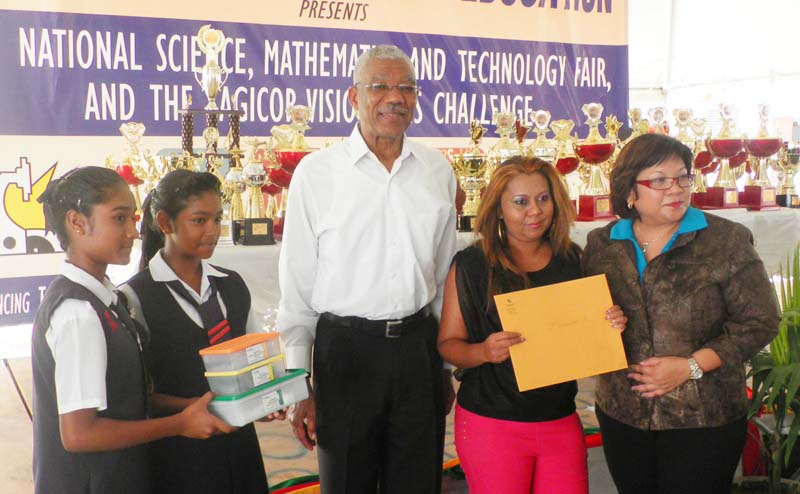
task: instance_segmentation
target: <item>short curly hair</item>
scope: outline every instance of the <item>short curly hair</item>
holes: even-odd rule
[[[693,158],[692,151],[684,144],[672,137],[662,134],[645,134],[635,138],[622,149],[613,167],[610,177],[610,197],[614,213],[623,218],[635,218],[639,216],[635,208],[628,208],[627,202],[632,189],[636,195],[636,178],[641,171],[656,165],[672,157],[679,158],[685,165],[687,172],[691,173]]]

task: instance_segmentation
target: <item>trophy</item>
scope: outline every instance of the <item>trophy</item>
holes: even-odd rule
[[[784,144],[781,148],[777,162],[779,169],[779,176],[781,177],[780,186],[777,197],[778,204],[785,207],[800,208],[800,196],[797,194],[794,182],[794,177],[800,164],[800,148],[788,148],[788,144]]]
[[[730,159],[736,156],[743,149],[744,143],[742,137],[735,133],[733,122],[735,111],[732,105],[722,103],[719,108],[722,119],[722,127],[716,137],[706,139],[706,146],[713,156],[720,159],[721,164],[720,171],[714,186],[707,189],[705,205],[703,207],[707,209],[734,208],[739,206],[738,195],[735,178],[730,166]]]
[[[695,139],[689,134],[687,129],[690,128],[693,115],[693,110],[686,108],[679,108],[672,111],[675,119],[678,130],[676,137],[676,139],[684,144],[691,149],[694,147]]]
[[[669,134],[668,125],[666,121],[666,115],[665,111],[663,107],[656,107],[649,110],[648,113],[652,121],[652,127],[654,133],[663,134]]]
[[[221,231],[219,243],[222,245],[232,245],[238,241],[244,228],[244,216],[245,210],[242,198],[242,194],[246,189],[247,185],[244,178],[241,160],[243,155],[240,149],[236,146],[231,148],[231,158],[230,165],[222,183],[223,185],[223,201],[229,206],[221,222]]]
[[[567,181],[566,176],[576,171],[580,164],[580,160],[574,152],[573,143],[571,132],[575,125],[572,120],[562,119],[551,122],[550,126],[555,135],[555,140],[557,144],[557,151],[555,156],[554,165],[561,175],[562,181],[569,192],[569,185]],[[572,199],[573,207],[577,208],[576,200]],[[570,197],[575,197],[570,190]]]
[[[125,139],[127,144],[127,155],[123,160],[123,162],[114,166],[117,172],[129,186],[134,196],[137,210],[137,214],[142,212],[142,203],[139,191],[139,186],[145,183],[142,177],[146,176],[145,159],[139,149],[139,145],[145,132],[146,128],[144,124],[139,122],[126,122],[119,127],[119,131]],[[106,164],[111,167],[110,156]]]
[[[485,175],[488,160],[486,155],[480,147],[481,140],[487,129],[481,126],[478,120],[473,120],[470,125],[470,131],[471,147],[465,151],[458,153],[448,153],[448,157],[462,188],[467,196],[463,207],[463,211],[458,223],[458,231],[472,231],[474,226],[473,222],[478,210],[481,190],[486,186]]]
[[[782,145],[782,140],[776,136],[770,136],[766,127],[769,114],[769,105],[759,104],[760,127],[755,138],[751,139],[745,139],[744,143],[747,151],[750,155],[758,160],[758,166],[751,183],[746,185],[741,199],[742,204],[753,210],[778,209],[776,188],[769,181],[767,175],[767,158],[777,153]]]
[[[543,110],[536,110],[533,115],[534,131],[537,136],[532,145],[528,149],[526,154],[554,163],[559,150],[559,146],[557,142],[547,138],[551,117],[550,112]]]
[[[649,123],[647,119],[642,119],[641,109],[637,108],[632,108],[627,112],[631,123],[630,127],[632,131],[629,137],[625,140],[623,144],[626,144],[640,135],[645,134],[649,132]]]
[[[271,182],[281,187],[281,199],[276,215],[274,227],[276,235],[282,235],[283,224],[288,196],[288,188],[294,171],[302,159],[312,151],[308,146],[304,138],[304,132],[309,129],[310,107],[303,105],[292,105],[287,110],[287,116],[290,122],[288,125],[274,126],[270,131],[277,142],[274,151],[279,167],[271,170],[269,176]]]
[[[496,132],[500,137],[499,141],[488,150],[488,161],[484,173],[484,180],[487,186],[495,169],[506,160],[514,156],[519,156],[523,154],[522,149],[517,140],[511,137],[515,132],[515,126],[516,118],[513,112],[494,112],[493,117],[493,122],[496,126]]]
[[[205,107],[205,110],[217,110],[216,97],[220,89],[225,83],[229,74],[220,67],[218,61],[219,53],[224,49],[226,42],[224,35],[220,30],[212,29],[210,25],[204,25],[200,29],[197,35],[196,40],[198,47],[206,56],[206,62],[200,71],[194,73],[194,77],[204,92],[208,99],[208,103]]]
[[[694,206],[701,207],[705,205],[707,190],[705,179],[707,173],[716,169],[717,162],[713,161],[713,157],[706,147],[704,136],[706,123],[704,118],[690,119],[689,125],[694,136],[690,146],[693,151],[693,161],[694,181],[692,187],[692,192],[691,201]]]
[[[251,161],[242,169],[242,175],[248,191],[248,199],[241,238],[244,245],[267,245],[274,244],[272,225],[272,220],[266,217],[264,202],[261,189],[267,178],[266,171],[261,163]]]
[[[590,167],[590,177],[586,192],[578,197],[578,215],[576,219],[580,221],[592,221],[600,219],[610,219],[614,217],[607,188],[601,176],[600,165],[608,160],[614,154],[616,146],[616,140],[602,137],[599,132],[598,128],[601,122],[603,107],[600,103],[583,104],[582,110],[587,118],[585,123],[589,125],[589,132],[587,137],[574,146],[575,152],[580,159]]]

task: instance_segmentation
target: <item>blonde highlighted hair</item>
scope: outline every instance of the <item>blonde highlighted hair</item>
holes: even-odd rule
[[[540,174],[547,181],[554,207],[553,218],[544,240],[549,242],[553,255],[568,261],[577,261],[581,250],[568,236],[575,217],[575,212],[568,193],[559,173],[553,165],[539,158],[517,156],[504,161],[495,171],[482,197],[475,221],[474,231],[481,238],[476,242],[483,252],[488,262],[489,268],[488,288],[490,296],[502,292],[527,287],[527,277],[525,272],[515,264],[511,257],[509,248],[501,238],[499,231],[505,228],[500,219],[502,195],[510,181],[520,175]]]

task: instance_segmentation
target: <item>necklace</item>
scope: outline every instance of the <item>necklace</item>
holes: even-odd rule
[[[646,253],[650,245],[654,243],[658,242],[662,240],[670,234],[674,233],[679,225],[676,225],[666,230],[653,239],[645,240],[638,240],[641,235],[641,228],[640,226],[638,235],[636,231],[636,226],[639,223],[634,223],[634,232],[637,241],[643,253]]]

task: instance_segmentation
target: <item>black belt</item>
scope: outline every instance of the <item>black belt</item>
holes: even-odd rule
[[[411,315],[401,319],[385,320],[372,320],[355,316],[349,316],[345,317],[336,315],[331,313],[323,313],[320,318],[329,322],[345,327],[354,328],[375,336],[380,336],[388,338],[398,338],[402,336],[404,332],[412,329],[420,324],[428,315],[427,309],[423,309]]]

